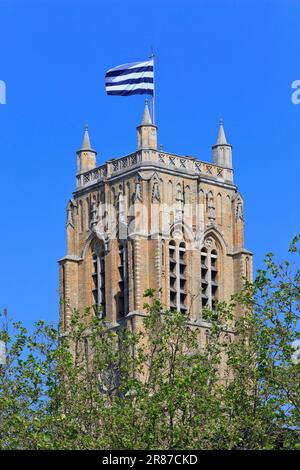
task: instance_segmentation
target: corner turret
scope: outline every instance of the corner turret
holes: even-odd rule
[[[141,125],[137,126],[138,136],[138,150],[143,149],[152,149],[157,150],[157,126],[153,124],[151,118],[148,106],[148,101],[146,98],[144,112]]]
[[[95,168],[96,166],[96,157],[97,153],[91,146],[87,124],[85,127],[84,137],[83,141],[82,146],[77,152],[77,174],[85,173],[85,172]]]
[[[212,146],[213,158],[214,163],[221,166],[232,169],[232,146],[229,144],[227,142],[223,126],[223,122],[221,118],[218,136],[216,144]]]

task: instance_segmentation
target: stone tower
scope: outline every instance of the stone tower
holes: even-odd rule
[[[213,308],[216,300],[226,300],[241,288],[244,277],[250,279],[252,275],[252,255],[244,246],[244,219],[243,200],[233,180],[232,157],[232,147],[227,142],[221,120],[217,142],[212,148],[213,164],[190,156],[182,156],[157,149],[157,128],[152,122],[146,100],[142,123],[137,127],[138,137],[137,151],[125,156],[108,160],[102,166],[96,166],[96,151],[92,149],[88,131],[86,126],[82,147],[77,153],[76,189],[67,206],[67,255],[59,261],[60,269],[60,294],[63,301],[61,307],[61,330],[67,330],[72,308],[83,309],[91,305],[96,315],[102,315],[113,325],[127,320],[134,327],[143,315],[143,292],[149,288],[160,289],[162,302],[169,308],[190,314],[192,320],[205,335],[207,325],[202,318],[202,311],[205,306]]]

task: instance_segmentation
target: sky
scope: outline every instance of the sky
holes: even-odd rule
[[[109,68],[128,62],[147,60],[153,46],[155,57],[156,117],[159,144],[163,144],[166,151],[211,161],[211,146],[216,142],[219,119],[223,118],[227,141],[233,145],[233,162],[236,182],[245,200],[245,246],[254,253],[254,269],[262,267],[265,253],[273,251],[279,259],[285,257],[290,239],[299,231],[300,170],[299,165],[300,106],[291,103],[292,82],[300,78],[300,45],[299,36],[300,0],[146,0],[0,0],[0,79],[6,83],[6,105],[0,105],[0,155],[1,165],[0,210],[1,218],[0,309],[7,308],[11,316],[29,326],[39,318],[57,322],[59,306],[57,260],[66,254],[65,225],[65,207],[75,188],[76,150],[81,146],[84,124],[89,124],[91,143],[97,151],[99,165],[108,159],[125,155],[137,149],[136,125],[141,122],[145,96],[118,97],[105,95],[104,75]]]

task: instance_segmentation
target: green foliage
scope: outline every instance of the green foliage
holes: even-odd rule
[[[6,366],[0,366],[0,449],[256,449],[299,448],[300,398],[300,366],[292,358],[292,342],[299,338],[300,271],[290,261],[276,262],[272,254],[267,254],[265,269],[259,270],[253,283],[245,282],[243,290],[228,303],[220,302],[213,311],[206,309],[202,316],[202,326],[181,313],[167,311],[161,303],[158,293],[151,289],[144,293],[147,316],[140,318],[140,326],[133,331],[123,323],[116,328],[87,309],[83,314],[74,310],[67,334],[60,336],[56,328],[41,321],[36,324],[34,333],[30,335],[20,322],[11,322],[5,311],[1,316],[0,340],[5,341],[7,352]],[[299,256],[299,237],[295,237],[289,249],[291,256]],[[236,333],[235,341],[228,341],[228,333]]]

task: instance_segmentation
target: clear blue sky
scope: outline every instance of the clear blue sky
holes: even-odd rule
[[[65,254],[65,205],[75,187],[76,151],[81,144],[84,124],[89,123],[92,143],[98,152],[98,164],[109,158],[127,154],[136,148],[136,126],[140,121],[143,109],[144,96],[107,97],[104,88],[104,73],[109,68],[126,62],[146,60],[153,45],[156,55],[157,123],[159,127],[159,140],[167,151],[191,155],[207,161],[211,160],[211,145],[216,141],[219,117],[223,118],[228,141],[233,144],[235,179],[245,199],[246,223],[246,247],[255,253],[254,266],[261,266],[264,254],[272,250],[280,257],[284,256],[289,241],[299,228],[300,171],[299,163],[300,107],[291,103],[291,82],[300,78],[300,44],[299,37],[300,1],[226,0],[137,0],[93,0],[0,0],[0,78],[7,84],[7,104],[0,106],[1,166],[0,206],[1,218],[0,308],[7,307],[12,315],[28,324],[40,318],[57,321],[58,315],[58,271],[57,260]]]

